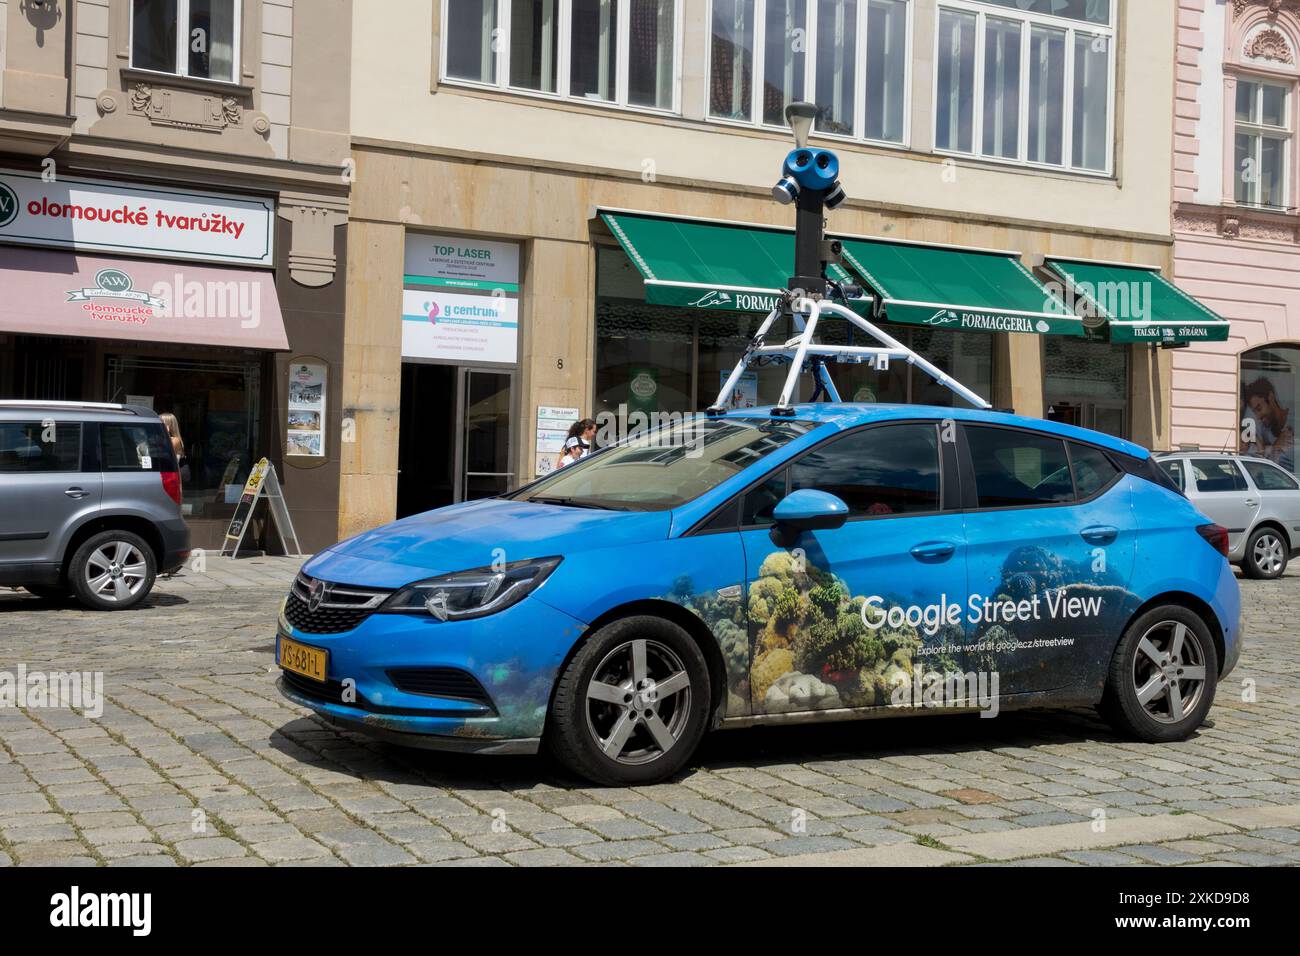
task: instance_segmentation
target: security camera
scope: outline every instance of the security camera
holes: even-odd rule
[[[788,176],[783,176],[781,180],[773,187],[772,192],[773,198],[780,204],[787,205],[795,201],[799,193],[799,185],[794,179]]]
[[[830,210],[834,210],[844,202],[847,197],[840,183],[836,180],[827,192],[824,201],[825,207]]]

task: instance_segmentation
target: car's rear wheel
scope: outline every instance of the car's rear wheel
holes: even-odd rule
[[[652,616],[636,616],[612,622],[588,637],[558,681],[546,736],[549,749],[566,768],[595,782],[612,785],[641,784],[665,779],[680,770],[694,752],[706,728],[711,702],[708,666],[698,645],[684,630],[672,622]]]
[[[1196,613],[1180,605],[1165,605],[1148,610],[1131,623],[1117,647],[1110,666],[1107,685],[1101,709],[1104,716],[1120,732],[1150,742],[1166,742],[1186,739],[1200,726],[1213,701],[1218,675],[1217,653],[1207,625]]]
[[[1251,534],[1246,549],[1243,564],[1244,570],[1249,577],[1257,579],[1273,579],[1281,576],[1288,564],[1289,550],[1287,543],[1279,531],[1270,527],[1261,527]]]
[[[156,560],[152,548],[140,537],[127,531],[109,530],[92,536],[77,549],[69,565],[68,578],[75,596],[84,605],[95,610],[123,610],[137,605],[149,595],[156,578]]]

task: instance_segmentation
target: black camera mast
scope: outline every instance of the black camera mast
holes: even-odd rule
[[[779,182],[772,189],[774,199],[784,205],[796,205],[794,271],[787,286],[749,344],[707,413],[715,416],[726,411],[742,376],[752,363],[762,360],[791,366],[773,414],[792,415],[801,372],[810,371],[816,385],[813,400],[824,394],[830,403],[842,401],[826,367],[827,363],[868,364],[879,373],[887,370],[892,359],[914,366],[977,408],[991,409],[989,402],[847,307],[850,300],[862,298],[862,288],[829,280],[826,275],[827,264],[839,259],[840,242],[825,239],[826,211],[836,209],[847,197],[838,179],[839,159],[832,151],[807,146],[819,109],[811,103],[793,102],[786,107],[786,117],[794,134],[795,148],[786,157]],[[868,335],[878,344],[870,346],[822,344],[816,338],[816,328],[823,317],[841,318]],[[775,321],[782,316],[791,315],[797,335],[784,342],[768,345],[765,339]]]

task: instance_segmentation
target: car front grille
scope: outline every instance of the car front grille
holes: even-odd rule
[[[293,583],[284,610],[286,620],[298,631],[316,634],[333,634],[352,630],[373,613],[393,592],[386,590],[361,588],[321,581],[300,573]],[[317,607],[312,610],[313,587],[319,590]]]
[[[400,668],[387,671],[388,676],[399,690],[407,693],[462,700],[479,704],[488,708],[493,708],[492,700],[480,683],[470,674],[459,669],[442,667],[423,668]]]

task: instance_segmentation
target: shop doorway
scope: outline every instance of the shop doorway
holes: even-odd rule
[[[494,496],[510,490],[513,480],[510,434],[510,414],[514,380],[514,371],[406,362],[402,364],[401,423],[399,432],[397,517],[404,517],[462,501]]]
[[[1053,400],[1049,405],[1046,417],[1049,421],[1054,421],[1094,430],[1117,437],[1125,437],[1127,433],[1126,411],[1128,406],[1122,402],[1100,402],[1082,399],[1066,400]]]

